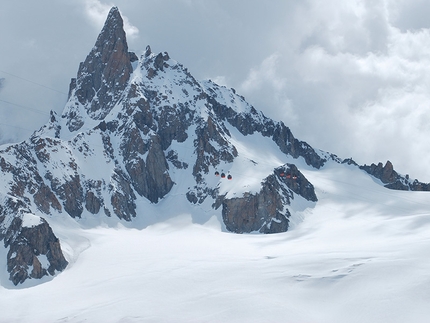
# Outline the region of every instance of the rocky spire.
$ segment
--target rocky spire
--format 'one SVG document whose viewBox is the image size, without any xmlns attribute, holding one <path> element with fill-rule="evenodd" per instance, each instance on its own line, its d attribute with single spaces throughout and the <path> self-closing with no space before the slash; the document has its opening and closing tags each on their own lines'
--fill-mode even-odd
<svg viewBox="0 0 430 323">
<path fill-rule="evenodd" d="M 123 28 L 123 20 L 117 7 L 113 7 L 110 11 L 103 28 L 97 39 L 95 45 L 84 62 L 80 64 L 76 81 L 75 90 L 75 94 L 79 102 L 85 106 L 86 111 L 91 118 L 96 119 L 103 119 L 110 111 L 116 103 L 125 87 L 132 71 L 131 58 L 135 56 L 128 52 L 128 47 L 125 32 Z"/>
</svg>

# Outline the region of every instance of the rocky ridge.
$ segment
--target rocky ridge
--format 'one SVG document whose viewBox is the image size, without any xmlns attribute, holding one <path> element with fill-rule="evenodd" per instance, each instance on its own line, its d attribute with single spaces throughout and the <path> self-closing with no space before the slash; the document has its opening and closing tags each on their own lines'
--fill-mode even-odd
<svg viewBox="0 0 430 323">
<path fill-rule="evenodd" d="M 403 176 L 399 174 L 394 170 L 393 165 L 390 161 L 387 161 L 384 166 L 380 161 L 377 165 L 373 163 L 369 166 L 367 165 L 359 166 L 359 168 L 365 171 L 371 175 L 378 179 L 383 183 L 386 188 L 397 190 L 418 191 L 430 191 L 430 184 L 421 182 L 416 179 L 411 180 L 407 174 Z"/>
<path fill-rule="evenodd" d="M 341 160 L 335 156 L 316 150 L 306 143 L 295 138 L 285 123 L 271 120 L 258 111 L 233 89 L 228 89 L 210 81 L 198 82 L 181 64 L 170 58 L 166 52 L 155 54 L 148 45 L 140 57 L 128 50 L 122 19 L 118 9 L 113 7 L 95 45 L 78 70 L 77 77 L 71 80 L 68 101 L 61 116 L 52 112 L 48 123 L 24 142 L 9 146 L 0 151 L 1 182 L 6 189 L 0 190 L 0 236 L 7 251 L 7 267 L 12 283 L 16 285 L 32 279 L 55 274 L 65 269 L 67 264 L 58 239 L 49 224 L 51 218 L 64 213 L 75 219 L 97 217 L 116 218 L 120 221 L 130 222 L 148 217 L 147 210 L 173 195 L 180 203 L 185 202 L 189 209 L 198 208 L 219 217 L 227 230 L 237 233 L 257 232 L 264 233 L 286 232 L 292 216 L 301 211 L 294 206 L 294 201 L 300 200 L 311 208 L 318 200 L 313 186 L 300 171 L 300 167 L 319 169 L 329 162 L 355 164 L 352 160 Z M 389 188 L 400 189 L 394 184 L 403 180 L 390 166 L 375 166 L 360 167 L 382 181 Z M 250 152 L 271 146 L 272 160 L 259 153 Z M 406 188 L 428 190 L 428 184 L 418 183 Z M 227 175 L 234 175 L 231 181 Z"/>
</svg>

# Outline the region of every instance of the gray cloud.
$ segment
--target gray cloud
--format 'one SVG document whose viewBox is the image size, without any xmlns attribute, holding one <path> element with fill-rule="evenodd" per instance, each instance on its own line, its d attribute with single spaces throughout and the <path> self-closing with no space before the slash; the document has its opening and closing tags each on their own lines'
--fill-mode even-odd
<svg viewBox="0 0 430 323">
<path fill-rule="evenodd" d="M 306 27 L 299 31 L 298 41 L 289 43 L 289 47 L 280 47 L 276 53 L 268 57 L 251 70 L 241 89 L 248 98 L 258 106 L 265 107 L 265 112 L 271 116 L 282 118 L 292 129 L 295 134 L 318 147 L 346 156 L 351 156 L 362 163 L 390 159 L 401 172 L 409 172 L 414 176 L 430 177 L 430 173 L 423 161 L 429 158 L 428 140 L 430 132 L 426 127 L 430 104 L 427 79 L 430 72 L 428 62 L 429 29 L 404 32 L 390 23 L 387 8 L 383 2 L 357 2 L 356 6 L 336 6 L 340 1 L 331 1 L 323 3 L 308 3 L 308 9 L 295 15 L 298 21 L 307 19 Z M 286 107 L 282 108 L 281 100 Z M 282 42 L 282 37 L 277 41 Z"/>
<path fill-rule="evenodd" d="M 342 157 L 352 157 L 361 163 L 368 163 L 390 159 L 398 170 L 430 182 L 430 172 L 423 161 L 430 160 L 428 121 L 430 117 L 430 21 L 426 18 L 430 12 L 430 5 L 422 0 L 329 1 L 241 0 L 232 1 L 184 0 L 119 0 L 114 2 L 99 0 L 36 1 L 5 2 L 0 13 L 0 29 L 5 31 L 0 47 L 2 53 L 1 70 L 63 92 L 67 92 L 70 78 L 75 76 L 79 64 L 91 49 L 102 26 L 106 13 L 113 4 L 119 7 L 126 20 L 130 49 L 140 52 L 149 44 L 154 51 L 168 51 L 171 57 L 188 67 L 197 79 L 210 78 L 235 88 L 256 107 L 272 118 L 283 120 L 298 138 L 308 141 L 313 146 L 336 153 Z M 47 116 L 35 111 L 63 110 L 65 95 L 1 72 L 0 76 L 6 79 L 0 98 L 18 104 L 13 106 L 0 102 L 0 141 L 21 140 L 46 121 Z"/>
</svg>

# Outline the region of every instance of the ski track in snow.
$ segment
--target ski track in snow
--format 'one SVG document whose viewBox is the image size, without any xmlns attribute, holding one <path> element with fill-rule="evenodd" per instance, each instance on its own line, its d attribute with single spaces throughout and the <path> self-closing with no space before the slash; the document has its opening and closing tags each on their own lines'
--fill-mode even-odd
<svg viewBox="0 0 430 323">
<path fill-rule="evenodd" d="M 303 210 L 303 221 L 286 233 L 270 235 L 247 234 L 239 235 L 221 231 L 220 219 L 209 214 L 204 217 L 206 223 L 198 224 L 184 206 L 179 205 L 164 221 L 150 225 L 143 229 L 129 229 L 117 221 L 103 222 L 91 228 L 92 223 L 79 223 L 69 218 L 48 219 L 61 240 L 64 252 L 70 264 L 64 272 L 35 286 L 31 280 L 17 289 L 5 282 L 6 276 L 1 276 L 0 301 L 2 311 L 0 322 L 304 322 L 427 322 L 430 314 L 430 262 L 427 256 L 430 248 L 430 203 L 427 193 L 393 191 L 385 189 L 357 168 L 331 163 L 321 170 L 304 169 L 303 173 L 315 186 L 319 200 L 314 207 Z M 349 178 L 346 183 L 336 178 Z"/>
</svg>

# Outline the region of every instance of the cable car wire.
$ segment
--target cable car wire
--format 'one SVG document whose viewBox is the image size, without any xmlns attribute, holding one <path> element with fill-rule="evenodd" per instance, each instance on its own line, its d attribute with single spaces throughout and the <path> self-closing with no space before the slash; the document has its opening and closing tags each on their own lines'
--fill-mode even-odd
<svg viewBox="0 0 430 323">
<path fill-rule="evenodd" d="M 0 70 L 0 72 L 7 74 L 14 77 L 25 81 L 39 86 L 50 90 L 64 95 L 68 95 L 68 94 L 62 91 L 60 91 L 56 89 L 49 87 L 40 83 L 27 79 L 16 75 L 5 71 L 4 70 Z"/>
<path fill-rule="evenodd" d="M 49 113 L 45 112 L 44 111 L 33 108 L 32 108 L 18 104 L 8 101 L 0 99 L 0 102 L 3 102 L 12 105 L 22 108 L 26 109 L 27 110 L 33 111 L 40 114 L 47 116 L 49 116 Z"/>
<path fill-rule="evenodd" d="M 30 131 L 28 132 L 33 132 L 36 130 L 31 130 L 27 128 L 23 128 L 21 127 L 8 124 L 0 123 L 0 125 L 8 127 L 15 128 L 21 130 Z"/>
</svg>

